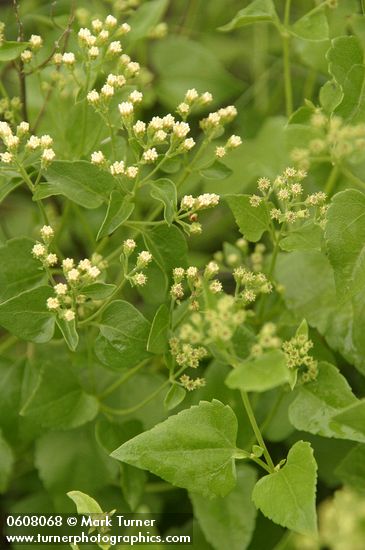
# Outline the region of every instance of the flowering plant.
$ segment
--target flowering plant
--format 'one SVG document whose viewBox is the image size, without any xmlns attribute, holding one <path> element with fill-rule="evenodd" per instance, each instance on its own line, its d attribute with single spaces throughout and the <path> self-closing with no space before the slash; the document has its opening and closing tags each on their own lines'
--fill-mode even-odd
<svg viewBox="0 0 365 550">
<path fill-rule="evenodd" d="M 0 107 L 0 193 L 1 209 L 0 284 L 1 372 L 0 490 L 6 494 L 5 511 L 62 512 L 70 510 L 69 496 L 83 513 L 99 513 L 114 508 L 126 512 L 152 512 L 185 507 L 195 515 L 183 528 L 198 537 L 201 548 L 314 548 L 357 548 L 363 534 L 362 515 L 349 514 L 352 531 L 350 546 L 340 546 L 345 534 L 336 517 L 364 500 L 356 491 L 363 488 L 364 429 L 364 270 L 365 206 L 363 177 L 365 133 L 362 16 L 357 0 L 342 6 L 331 0 L 315 2 L 309 11 L 288 1 L 254 0 L 232 15 L 231 21 L 217 30 L 218 22 L 228 19 L 223 1 L 207 8 L 207 24 L 196 0 L 191 0 L 184 20 L 181 7 L 164 0 L 119 0 L 95 3 L 95 12 L 73 2 L 55 3 L 47 17 L 32 18 L 32 1 L 14 2 L 11 10 L 4 7 L 0 36 L 0 61 L 3 65 Z M 241 59 L 241 43 L 255 50 L 255 59 Z M 244 92 L 242 64 L 253 81 Z M 269 67 L 268 56 L 281 50 L 281 60 Z M 201 25 L 201 40 L 192 37 Z"/>
</svg>

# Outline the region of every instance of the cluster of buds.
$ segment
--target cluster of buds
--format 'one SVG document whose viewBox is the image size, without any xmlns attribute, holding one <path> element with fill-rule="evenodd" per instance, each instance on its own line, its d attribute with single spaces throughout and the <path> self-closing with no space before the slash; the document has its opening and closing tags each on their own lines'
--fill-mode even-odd
<svg viewBox="0 0 365 550">
<path fill-rule="evenodd" d="M 187 90 L 184 99 L 177 107 L 176 112 L 180 115 L 183 120 L 186 120 L 188 116 L 191 112 L 194 107 L 198 107 L 205 106 L 212 102 L 213 98 L 212 93 L 206 92 L 199 94 L 195 88 Z"/>
<path fill-rule="evenodd" d="M 21 54 L 20 56 L 23 63 L 29 63 L 31 62 L 33 58 L 33 54 L 37 53 L 37 51 L 41 48 L 43 44 L 43 40 L 41 36 L 32 34 L 29 40 L 29 44 L 30 48 L 25 49 Z"/>
<path fill-rule="evenodd" d="M 282 349 L 285 354 L 288 368 L 293 370 L 297 370 L 301 377 L 301 381 L 304 383 L 316 379 L 318 374 L 318 362 L 313 357 L 308 354 L 309 350 L 313 347 L 313 342 L 309 339 L 307 334 L 301 333 L 298 330 L 296 335 L 288 341 L 283 342 Z"/>
<path fill-rule="evenodd" d="M 307 147 L 299 148 L 294 148 L 291 152 L 291 158 L 298 166 L 304 169 L 308 169 L 312 161 L 318 160 L 322 157 L 327 158 L 329 157 L 332 163 L 336 164 L 357 154 L 363 154 L 365 143 L 365 124 L 361 123 L 353 125 L 348 125 L 338 116 L 328 116 L 320 109 L 318 108 L 313 111 L 310 121 L 311 128 L 316 132 L 317 136 L 309 141 Z"/>
<path fill-rule="evenodd" d="M 81 57 L 82 61 L 107 60 L 113 58 L 118 57 L 120 61 L 120 65 L 125 68 L 125 62 L 122 45 L 119 39 L 131 30 L 130 24 L 126 23 L 119 25 L 117 19 L 112 15 L 108 15 L 103 22 L 97 18 L 91 22 L 91 29 L 84 27 L 78 31 L 78 41 L 81 52 Z M 62 53 L 58 52 L 53 55 L 53 61 L 57 66 L 64 65 L 73 71 L 76 61 L 76 55 L 72 52 L 68 52 Z M 136 72 L 134 67 L 131 72 Z"/>
<path fill-rule="evenodd" d="M 260 272 L 256 273 L 247 269 L 244 267 L 239 267 L 234 269 L 233 276 L 236 283 L 236 288 L 235 295 L 238 300 L 242 300 L 245 305 L 246 305 L 255 301 L 258 294 L 269 294 L 272 290 L 272 285 L 268 280 L 264 274 Z"/>
<path fill-rule="evenodd" d="M 117 161 L 110 163 L 106 158 L 103 152 L 99 150 L 92 153 L 90 159 L 91 163 L 101 168 L 106 169 L 114 176 L 117 178 L 121 178 L 125 177 L 129 180 L 132 180 L 136 178 L 139 172 L 139 168 L 136 166 L 126 166 L 124 161 Z"/>
<path fill-rule="evenodd" d="M 224 145 L 218 146 L 216 147 L 215 152 L 215 156 L 220 159 L 224 157 L 229 151 L 238 147 L 242 144 L 242 140 L 240 136 L 235 135 L 231 135 L 228 139 Z"/>
<path fill-rule="evenodd" d="M 200 121 L 200 126 L 206 136 L 210 140 L 220 137 L 224 130 L 224 126 L 230 123 L 237 115 L 237 110 L 233 105 L 222 108 L 215 112 L 210 113 L 208 116 Z M 238 136 L 234 136 L 234 142 L 236 142 Z"/>
<path fill-rule="evenodd" d="M 198 213 L 203 210 L 217 206 L 219 204 L 220 196 L 214 193 L 207 193 L 194 197 L 191 195 L 186 195 L 182 197 L 180 204 L 180 209 L 178 213 L 179 221 L 180 224 L 187 233 L 193 234 L 197 234 L 201 233 L 202 229 L 201 225 L 198 221 Z M 183 222 L 184 217 L 189 220 L 190 224 Z"/>
<path fill-rule="evenodd" d="M 184 368 L 191 368 L 195 369 L 199 367 L 200 361 L 207 357 L 208 353 L 206 349 L 203 346 L 195 347 L 190 344 L 182 342 L 178 337 L 174 337 L 169 340 L 170 348 L 170 352 L 177 365 Z M 189 391 L 205 386 L 205 379 L 198 377 L 194 379 L 185 374 L 180 377 L 180 384 Z"/>
<path fill-rule="evenodd" d="M 189 375 L 183 374 L 180 378 L 180 382 L 182 386 L 183 387 L 189 391 L 194 391 L 192 390 L 198 389 L 205 386 L 206 382 L 204 378 L 198 377 L 194 379 L 192 379 Z"/>
<path fill-rule="evenodd" d="M 49 246 L 53 239 L 54 235 L 54 231 L 52 227 L 45 224 L 40 230 L 40 234 L 42 241 L 37 241 L 32 250 L 32 254 L 37 260 L 41 261 L 44 268 L 54 267 L 58 262 L 57 255 L 49 251 Z"/>
<path fill-rule="evenodd" d="M 298 221 L 302 221 L 311 217 L 311 208 L 315 207 L 312 213 L 313 220 L 323 226 L 327 209 L 325 205 L 326 198 L 326 194 L 322 192 L 315 193 L 303 198 L 303 187 L 301 182 L 308 174 L 303 170 L 298 170 L 292 167 L 287 167 L 281 175 L 277 176 L 273 182 L 269 178 L 263 177 L 258 180 L 257 185 L 260 195 L 254 194 L 250 196 L 250 204 L 253 208 L 257 208 L 261 203 L 272 204 L 273 197 L 278 206 L 270 209 L 270 215 L 271 219 L 276 221 L 280 224 L 292 224 Z"/>
<path fill-rule="evenodd" d="M 191 266 L 186 269 L 180 267 L 173 269 L 173 283 L 170 289 L 170 294 L 173 300 L 175 300 L 178 304 L 185 296 L 185 288 L 184 284 L 186 281 L 186 287 L 188 288 L 190 297 L 190 309 L 195 311 L 199 309 L 199 303 L 198 299 L 205 287 L 210 294 L 220 294 L 223 290 L 222 283 L 217 279 L 215 278 L 219 271 L 219 266 L 214 262 L 209 262 L 201 274 L 196 266 Z"/>
<path fill-rule="evenodd" d="M 22 105 L 21 101 L 19 97 L 15 96 L 10 99 L 6 97 L 0 99 L 0 118 L 13 124 L 19 117 L 19 113 Z"/>
<path fill-rule="evenodd" d="M 0 154 L 0 161 L 6 164 L 11 164 L 15 162 L 21 146 L 26 152 L 32 152 L 37 150 L 41 150 L 41 163 L 42 169 L 46 167 L 55 159 L 55 153 L 51 146 L 53 142 L 52 138 L 48 135 L 43 135 L 39 137 L 34 135 L 29 136 L 29 123 L 25 122 L 21 122 L 16 128 L 15 134 L 12 130 L 10 126 L 7 122 L 0 122 L 0 136 L 7 150 Z"/>
<path fill-rule="evenodd" d="M 88 103 L 94 107 L 97 112 L 104 114 L 108 111 L 108 106 L 111 99 L 115 94 L 116 91 L 126 85 L 126 80 L 125 76 L 121 74 L 117 75 L 110 73 L 107 77 L 105 83 L 101 88 L 99 92 L 94 89 L 90 91 L 87 95 L 87 99 Z"/>
<path fill-rule="evenodd" d="M 250 352 L 252 357 L 258 357 L 266 351 L 276 349 L 280 349 L 282 344 L 282 340 L 277 336 L 277 328 L 275 324 L 271 322 L 268 322 L 263 325 L 257 337 L 257 341 L 251 348 Z"/>
<path fill-rule="evenodd" d="M 152 256 L 150 252 L 145 250 L 138 253 L 135 263 L 134 267 L 130 270 L 129 269 L 130 258 L 135 250 L 136 246 L 136 242 L 132 239 L 126 239 L 123 244 L 122 260 L 124 273 L 124 277 L 128 280 L 132 286 L 144 286 L 147 282 L 148 278 L 144 271 L 148 267 L 152 260 Z"/>
</svg>

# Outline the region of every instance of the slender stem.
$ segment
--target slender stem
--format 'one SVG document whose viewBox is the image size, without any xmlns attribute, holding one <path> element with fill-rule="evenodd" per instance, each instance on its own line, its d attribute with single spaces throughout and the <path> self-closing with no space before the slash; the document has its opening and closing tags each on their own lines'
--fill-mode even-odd
<svg viewBox="0 0 365 550">
<path fill-rule="evenodd" d="M 241 391 L 241 395 L 244 406 L 251 425 L 256 437 L 258 443 L 263 450 L 266 461 L 271 473 L 275 471 L 274 464 L 268 451 L 255 417 L 248 395 L 245 391 Z"/>
<path fill-rule="evenodd" d="M 24 64 L 20 57 L 19 63 L 15 65 L 18 72 L 19 77 L 20 95 L 22 106 L 22 113 L 24 121 L 28 121 L 27 102 L 26 86 L 24 68 Z M 13 0 L 13 5 L 18 27 L 18 36 L 17 41 L 21 42 L 24 41 L 24 29 L 23 24 L 20 17 L 19 10 L 19 6 L 17 0 Z"/>
<path fill-rule="evenodd" d="M 103 391 L 100 395 L 100 399 L 102 399 L 106 397 L 112 393 L 119 387 L 130 379 L 137 372 L 142 369 L 145 365 L 150 359 L 146 359 L 131 369 L 123 376 L 117 380 Z"/>
<path fill-rule="evenodd" d="M 285 90 L 286 112 L 287 117 L 290 117 L 293 111 L 293 102 L 292 85 L 291 78 L 290 55 L 290 35 L 287 29 L 290 22 L 290 16 L 291 0 L 286 0 L 285 6 L 284 19 L 284 28 L 281 32 L 282 40 L 283 57 L 284 71 L 284 86 Z"/>
<path fill-rule="evenodd" d="M 356 185 L 362 189 L 365 189 L 365 182 L 363 181 L 355 175 L 348 169 L 344 167 L 341 167 L 341 171 L 343 175 L 349 179 L 352 183 Z"/>
<path fill-rule="evenodd" d="M 340 172 L 338 165 L 333 165 L 333 166 L 328 177 L 325 187 L 325 193 L 329 196 L 331 195 L 333 191 L 338 177 Z"/>
</svg>

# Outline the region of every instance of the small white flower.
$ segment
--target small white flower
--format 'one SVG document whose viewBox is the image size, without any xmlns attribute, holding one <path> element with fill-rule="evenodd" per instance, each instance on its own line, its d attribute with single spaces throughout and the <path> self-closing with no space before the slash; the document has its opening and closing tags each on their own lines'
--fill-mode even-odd
<svg viewBox="0 0 365 550">
<path fill-rule="evenodd" d="M 187 90 L 187 91 L 185 95 L 185 101 L 189 103 L 191 103 L 197 99 L 198 99 L 199 95 L 196 89 L 194 88 Z"/>
<path fill-rule="evenodd" d="M 47 163 L 53 161 L 55 157 L 55 153 L 53 149 L 51 148 L 45 148 L 42 154 L 42 160 Z"/>
<path fill-rule="evenodd" d="M 58 52 L 54 54 L 53 58 L 52 58 L 55 65 L 61 65 L 63 60 L 63 57 L 61 53 Z"/>
<path fill-rule="evenodd" d="M 127 70 L 130 74 L 131 75 L 136 75 L 139 73 L 140 69 L 140 64 L 137 62 L 129 62 L 127 66 Z"/>
<path fill-rule="evenodd" d="M 62 261 L 62 266 L 64 270 L 64 271 L 68 271 L 72 269 L 74 266 L 74 260 L 70 258 L 67 258 Z"/>
<path fill-rule="evenodd" d="M 64 312 L 63 316 L 66 321 L 69 322 L 73 321 L 75 318 L 75 312 L 73 310 L 69 309 L 68 309 Z"/>
<path fill-rule="evenodd" d="M 236 148 L 242 144 L 242 140 L 240 136 L 234 135 L 232 135 L 228 140 L 226 146 L 229 148 Z"/>
<path fill-rule="evenodd" d="M 45 148 L 50 147 L 53 143 L 53 139 L 47 133 L 46 135 L 42 135 L 40 138 L 40 145 Z"/>
<path fill-rule="evenodd" d="M 212 102 L 213 98 L 212 94 L 209 92 L 204 92 L 200 97 L 200 102 L 203 104 L 207 104 L 211 102 Z"/>
<path fill-rule="evenodd" d="M 112 28 L 116 26 L 117 24 L 117 19 L 113 16 L 109 14 L 106 18 L 105 21 L 105 25 L 110 28 Z"/>
<path fill-rule="evenodd" d="M 163 128 L 167 129 L 171 129 L 175 123 L 175 118 L 170 114 L 168 114 L 163 117 L 162 122 Z"/>
<path fill-rule="evenodd" d="M 220 281 L 216 280 L 215 280 L 211 282 L 209 286 L 210 291 L 215 294 L 219 293 L 223 291 L 222 283 Z"/>
<path fill-rule="evenodd" d="M 226 151 L 225 147 L 219 146 L 217 146 L 215 152 L 215 156 L 218 158 L 222 158 L 226 155 Z"/>
<path fill-rule="evenodd" d="M 63 63 L 69 66 L 73 66 L 74 65 L 76 60 L 73 52 L 66 52 L 62 55 L 62 59 Z"/>
<path fill-rule="evenodd" d="M 80 275 L 79 271 L 77 269 L 73 268 L 66 273 L 67 280 L 71 282 L 75 282 L 79 279 Z"/>
<path fill-rule="evenodd" d="M 140 135 L 144 134 L 146 130 L 146 124 L 142 121 L 139 120 L 134 124 L 133 129 L 135 134 Z"/>
<path fill-rule="evenodd" d="M 115 161 L 110 167 L 110 173 L 113 175 L 119 175 L 124 174 L 125 168 L 125 163 L 122 161 Z"/>
<path fill-rule="evenodd" d="M 89 40 L 92 35 L 91 36 L 91 31 L 87 28 L 80 28 L 79 32 L 78 33 L 78 38 L 79 38 L 81 42 L 86 42 L 84 43 L 89 44 Z"/>
<path fill-rule="evenodd" d="M 185 272 L 184 268 L 182 268 L 176 267 L 178 268 L 174 268 L 173 273 L 174 280 L 177 282 L 179 282 L 184 278 Z"/>
<path fill-rule="evenodd" d="M 195 146 L 195 142 L 193 138 L 188 138 L 186 139 L 185 139 L 182 145 L 182 149 L 185 151 L 189 151 Z"/>
<path fill-rule="evenodd" d="M 96 266 L 92 266 L 87 270 L 87 274 L 92 278 L 95 279 L 99 276 L 101 272 L 100 269 Z"/>
<path fill-rule="evenodd" d="M 217 206 L 219 202 L 220 196 L 214 193 L 204 193 L 206 194 L 199 195 L 196 200 L 196 206 L 198 209 L 202 209 Z"/>
<path fill-rule="evenodd" d="M 91 154 L 91 162 L 96 165 L 100 165 L 104 164 L 105 160 L 104 154 L 100 151 L 96 151 Z"/>
<path fill-rule="evenodd" d="M 58 299 L 53 297 L 49 297 L 47 300 L 47 308 L 50 310 L 55 310 L 59 308 L 60 304 L 59 300 Z"/>
<path fill-rule="evenodd" d="M 184 297 L 184 293 L 183 286 L 181 283 L 177 283 L 173 284 L 170 290 L 170 295 L 176 300 L 182 299 Z"/>
<path fill-rule="evenodd" d="M 62 296 L 66 295 L 68 288 L 66 284 L 62 283 L 59 283 L 54 286 L 54 290 L 55 292 L 58 296 Z"/>
<path fill-rule="evenodd" d="M 40 230 L 40 234 L 43 239 L 47 241 L 50 241 L 54 236 L 54 231 L 52 227 L 48 225 L 44 225 Z"/>
<path fill-rule="evenodd" d="M 78 268 L 81 270 L 87 271 L 92 265 L 89 259 L 84 259 L 80 261 L 78 265 Z"/>
<path fill-rule="evenodd" d="M 123 251 L 127 254 L 129 254 L 133 252 L 136 247 L 136 242 L 132 239 L 128 239 L 123 242 Z"/>
<path fill-rule="evenodd" d="M 44 256 L 46 253 L 46 249 L 44 245 L 40 243 L 38 243 L 34 245 L 32 249 L 32 253 L 36 258 L 40 258 Z"/>
<path fill-rule="evenodd" d="M 155 142 L 161 143 L 166 139 L 167 135 L 167 133 L 163 130 L 158 130 L 153 137 Z"/>
<path fill-rule="evenodd" d="M 37 50 L 38 49 L 42 46 L 43 42 L 43 40 L 41 36 L 32 34 L 29 40 L 30 45 L 33 50 Z"/>
<path fill-rule="evenodd" d="M 182 115 L 186 115 L 189 113 L 190 109 L 190 107 L 188 103 L 183 102 L 179 104 L 177 108 L 177 112 Z"/>
<path fill-rule="evenodd" d="M 139 170 L 139 168 L 135 166 L 130 166 L 129 168 L 128 166 L 125 173 L 128 178 L 133 179 L 137 177 Z"/>
<path fill-rule="evenodd" d="M 30 127 L 28 122 L 22 121 L 17 127 L 17 133 L 21 135 L 23 135 L 29 132 L 29 129 Z"/>
<path fill-rule="evenodd" d="M 99 94 L 95 89 L 91 91 L 87 94 L 87 99 L 89 103 L 94 104 L 98 102 L 100 98 Z"/>
<path fill-rule="evenodd" d="M 164 122 L 162 118 L 157 116 L 154 116 L 151 120 L 148 126 L 150 128 L 153 130 L 157 131 L 158 130 L 163 129 L 164 126 Z"/>
<path fill-rule="evenodd" d="M 132 282 L 137 286 L 143 286 L 145 285 L 147 281 L 147 277 L 144 273 L 140 272 L 132 276 Z"/>
<path fill-rule="evenodd" d="M 259 206 L 263 199 L 259 196 L 254 194 L 250 197 L 249 201 L 251 206 L 255 208 Z"/>
<path fill-rule="evenodd" d="M 129 56 L 126 54 L 122 54 L 120 57 L 120 61 L 122 65 L 127 66 L 130 62 L 131 61 L 130 56 Z"/>
<path fill-rule="evenodd" d="M 141 102 L 143 98 L 143 94 L 139 91 L 138 90 L 134 90 L 129 96 L 129 100 L 133 103 L 139 103 Z"/>
<path fill-rule="evenodd" d="M 114 55 L 122 52 L 122 46 L 120 41 L 114 41 L 110 43 L 108 48 L 108 52 Z"/>
<path fill-rule="evenodd" d="M 103 24 L 101 20 L 99 19 L 94 19 L 91 23 L 92 28 L 94 32 L 98 32 L 97 33 L 101 31 L 103 27 Z"/>
<path fill-rule="evenodd" d="M 155 161 L 158 157 L 158 154 L 155 148 L 150 148 L 143 153 L 143 160 L 147 163 L 151 163 Z"/>
<path fill-rule="evenodd" d="M 3 121 L 0 121 L 0 136 L 4 138 L 5 137 L 12 135 L 12 131 L 8 123 Z"/>
<path fill-rule="evenodd" d="M 37 149 L 41 144 L 40 139 L 36 136 L 32 135 L 28 140 L 26 144 L 26 147 L 33 150 Z"/>
<path fill-rule="evenodd" d="M 197 277 L 198 275 L 198 268 L 194 266 L 189 266 L 186 271 L 187 277 L 192 279 Z"/>
<path fill-rule="evenodd" d="M 96 59 L 99 55 L 100 51 L 98 47 L 94 45 L 90 47 L 88 51 L 88 56 L 92 59 Z"/>
<path fill-rule="evenodd" d="M 131 26 L 127 23 L 123 23 L 120 28 L 119 30 L 121 34 L 126 34 L 130 32 L 131 28 Z"/>
<path fill-rule="evenodd" d="M 186 137 L 190 130 L 189 124 L 185 122 L 176 122 L 173 127 L 173 132 L 178 138 L 182 138 Z"/>
<path fill-rule="evenodd" d="M 137 268 L 142 268 L 147 266 L 152 260 L 152 254 L 148 251 L 142 251 L 138 254 L 137 261 Z"/>
<path fill-rule="evenodd" d="M 106 97 L 112 97 L 114 94 L 114 87 L 109 85 L 110 84 L 105 84 L 101 89 L 101 94 Z"/>
<path fill-rule="evenodd" d="M 180 203 L 181 209 L 186 210 L 192 209 L 195 205 L 195 198 L 191 195 L 184 195 Z"/>
<path fill-rule="evenodd" d="M 212 277 L 219 273 L 219 267 L 217 263 L 212 261 L 208 263 L 205 269 L 205 275 L 208 277 Z"/>
<path fill-rule="evenodd" d="M 18 136 L 12 135 L 10 135 L 4 138 L 4 142 L 8 148 L 8 149 L 13 150 L 17 149 L 17 148 L 19 145 L 20 140 Z"/>
<path fill-rule="evenodd" d="M 57 255 L 53 253 L 51 253 L 46 256 L 45 261 L 46 265 L 51 266 L 53 266 L 57 264 L 58 260 Z"/>
<path fill-rule="evenodd" d="M 128 117 L 132 115 L 134 111 L 134 107 L 132 102 L 127 101 L 119 104 L 118 107 L 120 113 L 122 117 Z"/>
<path fill-rule="evenodd" d="M 7 152 L 3 153 L 0 153 L 0 160 L 6 164 L 8 164 L 12 162 L 13 160 L 13 156 L 11 153 Z"/>
<path fill-rule="evenodd" d="M 109 37 L 109 31 L 104 29 L 104 30 L 101 31 L 98 36 L 98 42 L 101 43 L 101 44 L 106 42 Z"/>
<path fill-rule="evenodd" d="M 24 63 L 28 63 L 32 60 L 33 54 L 31 50 L 27 50 L 26 48 L 21 54 L 21 59 Z"/>
</svg>

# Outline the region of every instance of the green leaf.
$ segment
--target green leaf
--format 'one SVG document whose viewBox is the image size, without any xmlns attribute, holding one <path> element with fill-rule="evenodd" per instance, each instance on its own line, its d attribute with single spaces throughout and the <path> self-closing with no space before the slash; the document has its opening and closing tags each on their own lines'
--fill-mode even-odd
<svg viewBox="0 0 365 550">
<path fill-rule="evenodd" d="M 197 494 L 193 493 L 188 494 L 193 504 L 195 518 L 196 516 L 207 540 L 215 550 L 245 550 L 250 543 L 255 525 L 256 511 L 251 499 L 251 494 L 257 478 L 256 470 L 248 466 L 242 466 L 237 469 L 237 486 L 226 496 L 209 500 Z"/>
<path fill-rule="evenodd" d="M 365 287 L 365 197 L 363 193 L 354 189 L 349 189 L 335 195 L 329 208 L 325 232 L 325 236 L 329 259 L 334 270 L 336 286 L 339 295 L 343 297 L 354 294 Z"/>
<path fill-rule="evenodd" d="M 88 425 L 81 428 L 67 431 L 51 431 L 37 439 L 35 449 L 35 465 L 44 486 L 51 494 L 63 495 L 69 491 L 74 491 L 76 486 L 79 491 L 87 493 L 96 493 L 107 484 L 115 483 L 118 470 L 113 462 L 98 445 L 95 439 L 94 430 Z"/>
<path fill-rule="evenodd" d="M 175 184 L 171 180 L 164 178 L 157 180 L 150 184 L 152 189 L 151 192 L 151 196 L 156 199 L 163 203 L 164 207 L 164 218 L 169 226 L 173 223 L 176 214 L 177 208 L 177 193 Z"/>
<path fill-rule="evenodd" d="M 365 121 L 365 65 L 354 65 L 350 70 L 342 86 L 343 92 L 343 97 L 341 102 L 334 111 L 335 114 L 345 120 L 349 124 L 357 124 Z"/>
<path fill-rule="evenodd" d="M 10 61 L 15 59 L 29 46 L 28 42 L 6 41 L 1 44 L 0 49 L 0 62 L 5 62 Z"/>
<path fill-rule="evenodd" d="M 278 18 L 276 12 L 274 2 L 271 0 L 254 0 L 245 8 L 239 11 L 231 21 L 225 25 L 219 28 L 220 31 L 227 32 L 232 30 L 238 28 L 255 23 L 262 22 L 272 22 L 277 21 Z"/>
<path fill-rule="evenodd" d="M 280 241 L 280 248 L 283 250 L 288 252 L 296 250 L 321 250 L 321 242 L 323 235 L 323 231 L 320 226 L 313 223 L 309 223 L 301 227 L 302 228 L 292 230 L 289 234 Z"/>
<path fill-rule="evenodd" d="M 107 135 L 108 130 L 102 117 L 91 108 L 87 103 L 86 97 L 84 99 L 71 105 L 62 121 L 63 122 L 62 133 L 60 137 L 63 141 L 62 145 L 64 158 L 71 160 L 77 160 L 81 158 L 90 157 L 91 152 L 99 149 L 103 137 Z"/>
<path fill-rule="evenodd" d="M 35 385 L 29 397 L 21 410 L 20 414 L 29 418 L 36 423 L 46 428 L 57 429 L 71 429 L 82 425 L 92 420 L 97 415 L 98 409 L 98 400 L 93 396 L 86 394 L 81 387 L 71 367 L 64 365 L 63 361 L 59 361 L 43 362 L 37 370 L 37 377 Z"/>
<path fill-rule="evenodd" d="M 103 312 L 99 325 L 100 333 L 96 341 L 95 350 L 98 357 L 106 366 L 117 370 L 125 368 L 130 368 L 148 357 L 147 344 L 150 328 L 150 324 L 138 310 L 134 306 L 127 302 L 121 300 L 117 300 L 108 305 Z"/>
<path fill-rule="evenodd" d="M 18 187 L 23 183 L 21 179 L 13 179 L 9 176 L 10 177 L 0 177 L 0 203 L 14 190 Z"/>
<path fill-rule="evenodd" d="M 59 160 L 52 163 L 45 173 L 47 183 L 41 183 L 37 185 L 33 198 L 35 200 L 39 200 L 54 195 L 63 195 L 72 201 L 86 208 L 92 209 L 99 207 L 102 203 L 107 201 L 115 185 L 115 180 L 112 175 L 90 163 L 85 161 L 63 161 Z"/>
<path fill-rule="evenodd" d="M 351 68 L 355 65 L 362 64 L 363 62 L 363 54 L 360 41 L 356 36 L 340 36 L 332 40 L 331 47 L 328 51 L 326 56 L 329 64 L 329 72 L 340 85 L 343 84 Z"/>
<path fill-rule="evenodd" d="M 319 10 L 314 8 L 294 23 L 289 29 L 292 34 L 302 39 L 312 41 L 321 41 L 329 39 L 329 28 L 327 18 L 324 9 Z"/>
<path fill-rule="evenodd" d="M 172 384 L 167 393 L 164 400 L 164 406 L 168 411 L 173 409 L 179 405 L 186 397 L 186 390 L 182 387 L 177 384 Z"/>
<path fill-rule="evenodd" d="M 80 491 L 68 491 L 67 496 L 75 503 L 77 510 L 78 514 L 103 514 L 103 511 L 97 501 L 88 495 Z"/>
<path fill-rule="evenodd" d="M 155 227 L 147 232 L 143 233 L 143 238 L 148 249 L 151 253 L 154 260 L 161 269 L 168 279 L 170 279 L 172 275 L 172 270 L 176 267 L 181 267 L 186 268 L 188 265 L 187 253 L 188 249 L 185 237 L 179 229 L 175 226 L 160 225 Z"/>
<path fill-rule="evenodd" d="M 132 15 L 129 20 L 131 30 L 127 37 L 129 42 L 133 43 L 147 36 L 150 31 L 159 23 L 165 12 L 169 4 L 168 0 L 152 0 L 141 5 Z"/>
<path fill-rule="evenodd" d="M 289 419 L 293 426 L 298 430 L 305 431 L 325 437 L 330 437 L 365 442 L 365 435 L 355 429 L 350 429 L 337 420 L 337 413 L 343 409 L 358 402 L 346 380 L 340 373 L 336 367 L 322 361 L 319 365 L 318 375 L 316 380 L 302 385 L 298 390 L 297 396 L 289 408 Z"/>
<path fill-rule="evenodd" d="M 124 444 L 113 452 L 111 456 L 123 462 L 145 469 L 161 477 L 172 484 L 207 496 L 226 495 L 231 491 L 235 484 L 234 456 L 236 451 L 237 420 L 231 408 L 214 399 L 211 403 L 203 401 L 199 404 L 170 417 L 150 430 L 139 435 Z"/>
<path fill-rule="evenodd" d="M 14 457 L 13 452 L 10 446 L 3 436 L 0 430 L 0 494 L 6 493 L 13 469 L 14 461 Z"/>
<path fill-rule="evenodd" d="M 242 82 L 235 78 L 227 71 L 217 55 L 209 46 L 182 36 L 171 35 L 163 40 L 156 42 L 151 49 L 153 66 L 157 74 L 156 91 L 161 104 L 171 110 L 175 110 L 189 88 L 195 87 L 201 93 L 208 90 L 212 93 L 215 101 L 219 105 L 240 93 L 243 89 Z"/>
<path fill-rule="evenodd" d="M 357 445 L 356 447 L 350 450 L 339 464 L 335 471 L 336 475 L 342 482 L 353 487 L 357 490 L 365 491 L 365 445 Z"/>
<path fill-rule="evenodd" d="M 262 236 L 264 232 L 268 230 L 270 223 L 270 218 L 267 206 L 263 201 L 256 207 L 252 207 L 250 203 L 250 195 L 226 195 L 225 197 L 238 225 L 242 235 L 250 241 L 257 242 Z"/>
<path fill-rule="evenodd" d="M 252 497 L 255 504 L 265 516 L 282 526 L 302 534 L 311 534 L 316 533 L 317 529 L 316 509 L 315 505 L 316 491 L 317 466 L 310 443 L 299 441 L 290 449 L 285 465 L 277 472 L 265 476 L 259 480 L 254 489 Z"/>
<path fill-rule="evenodd" d="M 222 180 L 227 178 L 232 175 L 232 170 L 227 166 L 221 162 L 215 161 L 212 165 L 205 169 L 201 169 L 199 173 L 203 178 L 211 180 Z"/>
<path fill-rule="evenodd" d="M 156 313 L 152 322 L 151 328 L 148 339 L 147 346 L 147 350 L 152 353 L 159 354 L 165 353 L 168 347 L 168 337 L 170 325 L 170 312 L 168 308 L 164 303 L 158 309 Z"/>
<path fill-rule="evenodd" d="M 357 402 L 352 403 L 349 407 L 336 415 L 333 420 L 335 423 L 339 423 L 345 431 L 349 430 L 351 433 L 355 430 L 357 438 L 350 438 L 360 442 L 365 442 L 365 399 Z"/>
<path fill-rule="evenodd" d="M 0 326 L 1 326 L 19 338 L 37 343 L 43 343 L 49 341 L 53 336 L 55 321 L 55 316 L 48 311 L 46 304 L 48 298 L 54 295 L 52 289 L 48 286 L 42 286 L 26 291 L 0 304 Z"/>
<path fill-rule="evenodd" d="M 68 346 L 71 351 L 75 351 L 78 345 L 79 337 L 76 328 L 76 324 L 75 320 L 71 321 L 67 321 L 62 318 L 56 317 L 56 323 L 60 330 Z"/>
<path fill-rule="evenodd" d="M 135 207 L 135 204 L 131 202 L 130 198 L 123 195 L 118 191 L 116 190 L 111 193 L 107 211 L 104 219 L 97 236 L 97 240 L 98 240 L 113 233 L 117 229 L 125 222 L 129 219 Z"/>
<path fill-rule="evenodd" d="M 23 238 L 17 238 L 8 240 L 6 244 L 0 248 L 0 263 L 1 267 L 0 274 L 0 302 L 4 301 L 17 295 L 22 292 L 37 286 L 44 282 L 45 276 L 44 272 L 39 261 L 33 258 L 31 252 L 34 241 L 25 237 Z"/>
<path fill-rule="evenodd" d="M 332 114 L 335 109 L 341 102 L 343 98 L 343 92 L 341 86 L 334 80 L 325 83 L 320 90 L 319 96 L 320 102 L 324 110 L 328 114 Z"/>
<path fill-rule="evenodd" d="M 289 381 L 289 370 L 286 363 L 285 354 L 279 350 L 274 350 L 263 354 L 256 358 L 250 359 L 238 364 L 229 374 L 225 382 L 228 387 L 232 389 L 237 389 L 249 392 L 252 391 L 263 392 L 281 385 Z"/>
<path fill-rule="evenodd" d="M 112 295 L 116 288 L 116 285 L 97 282 L 98 283 L 93 283 L 82 288 L 81 294 L 84 295 L 93 300 L 103 300 L 107 298 Z"/>
</svg>

